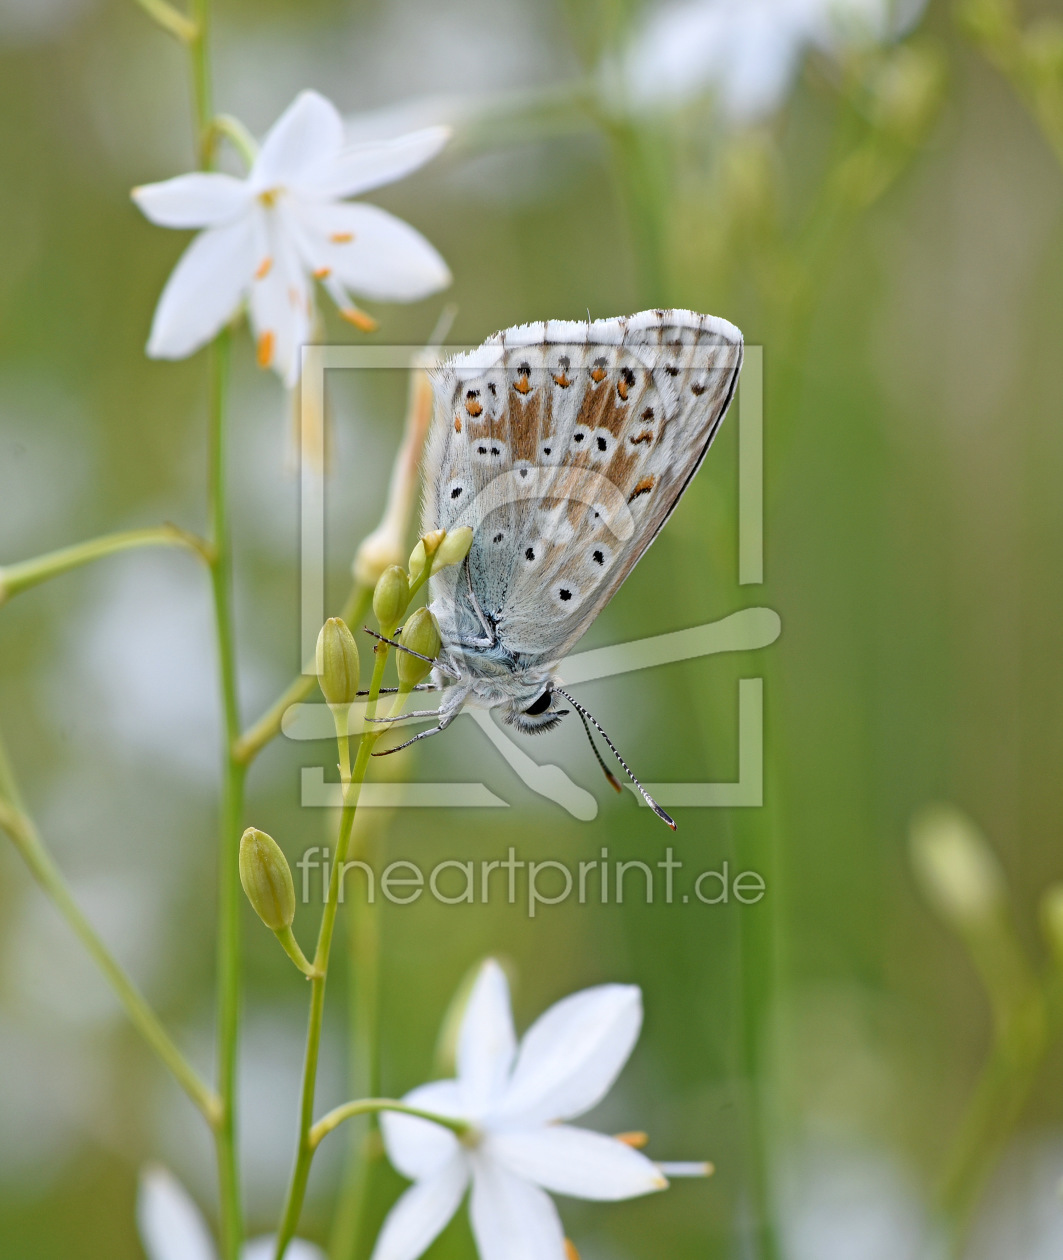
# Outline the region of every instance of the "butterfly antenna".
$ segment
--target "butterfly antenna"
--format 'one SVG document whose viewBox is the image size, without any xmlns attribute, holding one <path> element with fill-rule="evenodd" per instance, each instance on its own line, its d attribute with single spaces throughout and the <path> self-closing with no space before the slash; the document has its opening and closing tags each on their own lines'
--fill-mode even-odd
<svg viewBox="0 0 1063 1260">
<path fill-rule="evenodd" d="M 600 724 L 588 710 L 569 693 L 561 688 L 555 686 L 552 691 L 562 696 L 572 705 L 584 721 L 585 727 L 587 722 L 591 723 L 608 745 L 619 763 L 649 806 L 672 830 L 676 830 L 676 823 L 643 787 Z M 605 767 L 599 755 L 599 762 Z M 612 778 L 608 770 L 605 772 Z"/>
<path fill-rule="evenodd" d="M 364 632 L 384 643 L 418 658 L 432 665 L 445 675 L 455 680 L 461 680 L 461 675 L 451 667 L 437 658 L 432 658 L 410 649 L 398 641 L 386 637 L 372 630 L 368 627 L 363 627 Z"/>
<path fill-rule="evenodd" d="M 593 752 L 610 785 L 619 793 L 623 790 L 620 782 L 607 765 L 601 755 L 594 740 L 590 725 L 582 710 L 577 710 L 579 716 L 587 735 Z"/>
</svg>

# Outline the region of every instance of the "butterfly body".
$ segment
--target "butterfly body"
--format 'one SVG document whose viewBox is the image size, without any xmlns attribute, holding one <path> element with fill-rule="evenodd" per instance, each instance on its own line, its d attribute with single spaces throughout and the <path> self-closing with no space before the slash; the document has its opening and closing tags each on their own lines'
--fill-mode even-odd
<svg viewBox="0 0 1063 1260">
<path fill-rule="evenodd" d="M 449 675 L 458 680 L 444 691 L 437 730 L 446 727 L 464 705 L 499 709 L 504 719 L 525 731 L 547 730 L 561 717 L 557 666 L 619 587 L 663 526 L 707 452 L 733 396 L 742 362 L 742 334 L 725 320 L 681 310 L 656 310 L 622 318 L 582 322 L 548 321 L 511 328 L 447 362 L 435 373 L 436 405 L 426 459 L 424 530 L 472 526 L 474 538 L 466 560 L 430 578 L 431 607 L 439 623 Z"/>
</svg>

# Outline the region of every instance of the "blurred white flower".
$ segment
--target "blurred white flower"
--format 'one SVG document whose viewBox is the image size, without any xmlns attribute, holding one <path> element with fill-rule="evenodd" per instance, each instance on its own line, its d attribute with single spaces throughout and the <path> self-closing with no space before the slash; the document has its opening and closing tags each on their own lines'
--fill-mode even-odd
<svg viewBox="0 0 1063 1260">
<path fill-rule="evenodd" d="M 479 1253 L 486 1260 L 566 1260 L 566 1245 L 559 1215 L 546 1191 L 592 1200 L 623 1200 L 667 1187 L 662 1168 L 619 1139 L 560 1123 L 588 1111 L 606 1095 L 636 1044 L 642 1021 L 641 994 L 635 986 L 605 985 L 574 994 L 553 1006 L 531 1026 L 517 1049 L 507 982 L 499 964 L 488 960 L 479 973 L 463 1016 L 457 1043 L 457 1079 L 422 1085 L 403 1100 L 411 1106 L 467 1121 L 473 1128 L 463 1137 L 430 1122 L 390 1112 L 381 1117 L 387 1152 L 396 1169 L 416 1183 L 404 1193 L 386 1218 L 372 1260 L 417 1260 L 453 1217 L 471 1181 L 470 1218 Z M 677 1175 L 706 1174 L 707 1166 L 665 1166 Z"/>
<path fill-rule="evenodd" d="M 375 206 L 342 200 L 405 177 L 437 154 L 448 138 L 447 128 L 432 127 L 384 142 L 346 146 L 342 119 L 333 105 L 315 91 L 301 93 L 267 134 L 246 179 L 219 173 L 193 173 L 133 190 L 133 198 L 146 217 L 163 227 L 204 229 L 183 254 L 164 289 L 155 312 L 147 351 L 152 357 L 181 359 L 209 341 L 247 300 L 261 366 L 272 366 L 290 387 L 299 377 L 301 347 L 309 338 L 314 319 L 313 280 L 320 280 L 346 319 L 366 331 L 374 322 L 356 307 L 350 292 L 382 301 L 416 301 L 445 287 L 452 277 L 434 246 L 408 224 Z"/>
<path fill-rule="evenodd" d="M 149 1167 L 142 1172 L 137 1203 L 137 1223 L 148 1260 L 216 1260 L 216 1251 L 207 1227 L 194 1202 L 174 1176 L 162 1167 Z M 274 1236 L 263 1236 L 245 1243 L 241 1251 L 241 1260 L 272 1260 L 275 1244 Z M 286 1260 L 325 1260 L 324 1253 L 314 1245 L 295 1238 L 286 1249 Z"/>
<path fill-rule="evenodd" d="M 914 27 L 927 0 L 678 0 L 654 10 L 630 43 L 620 66 L 620 85 L 630 107 L 649 109 L 680 105 L 703 94 L 714 93 L 722 110 L 734 122 L 751 121 L 772 113 L 783 103 L 792 86 L 804 53 L 814 47 L 837 57 L 852 49 L 896 39 Z"/>
</svg>

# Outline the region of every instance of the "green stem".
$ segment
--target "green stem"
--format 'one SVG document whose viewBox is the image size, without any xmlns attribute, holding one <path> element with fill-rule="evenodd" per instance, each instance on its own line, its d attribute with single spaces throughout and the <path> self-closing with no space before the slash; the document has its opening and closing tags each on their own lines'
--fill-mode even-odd
<svg viewBox="0 0 1063 1260">
<path fill-rule="evenodd" d="M 318 973 L 311 962 L 307 959 L 294 935 L 293 929 L 289 926 L 278 930 L 274 934 L 286 953 L 299 970 L 310 979 L 318 978 Z"/>
<path fill-rule="evenodd" d="M 468 1122 L 406 1105 L 395 1100 L 372 1098 L 352 1101 L 336 1107 L 313 1125 L 310 1131 L 310 1144 L 315 1148 L 321 1140 L 347 1119 L 357 1116 L 388 1111 L 426 1120 L 448 1129 L 460 1137 L 469 1133 L 472 1127 Z"/>
<path fill-rule="evenodd" d="M 964 1252 L 971 1220 L 987 1179 L 1030 1094 L 1046 1051 L 1059 1027 L 1049 1028 L 1050 1011 L 1039 988 L 997 1033 L 950 1152 L 938 1195 L 942 1215 L 948 1226 L 950 1253 L 958 1258 Z"/>
<path fill-rule="evenodd" d="M 38 883 L 60 912 L 112 987 L 132 1023 L 170 1071 L 181 1087 L 213 1127 L 220 1118 L 220 1101 L 201 1079 L 170 1037 L 140 992 L 97 934 L 72 896 L 59 869 L 45 847 L 30 818 L 23 810 L 5 748 L 0 740 L 0 791 L 6 799 L 0 799 L 0 826 L 7 832 Z"/>
<path fill-rule="evenodd" d="M 197 150 L 201 168 L 208 171 L 213 165 L 214 148 L 213 101 L 211 82 L 210 43 L 211 28 L 210 21 L 210 0 L 192 0 L 192 9 L 194 33 L 189 42 L 194 112 L 197 131 Z"/>
<path fill-rule="evenodd" d="M 343 872 L 353 827 L 358 800 L 378 732 L 367 729 L 360 740 L 350 782 L 346 786 L 330 880 L 313 962 L 320 975 L 311 981 L 312 989 L 302 1086 L 298 1145 L 284 1210 L 277 1236 L 275 1260 L 283 1260 L 285 1251 L 298 1225 L 316 1143 L 311 1140 L 315 1093 L 328 967 Z M 368 716 L 374 715 L 388 653 L 387 645 L 378 642 L 374 651 L 374 666 L 367 709 Z"/>
<path fill-rule="evenodd" d="M 190 19 L 165 0 L 134 0 L 138 5 L 161 27 L 189 46 L 195 41 L 198 31 L 196 22 Z"/>
<path fill-rule="evenodd" d="M 348 1077 L 352 1093 L 367 1097 L 378 1096 L 380 1089 L 379 1054 L 379 997 L 380 921 L 379 906 L 368 900 L 357 912 L 348 915 L 349 1041 Z M 379 1131 L 371 1114 L 364 1132 L 352 1131 L 330 1236 L 329 1253 L 332 1260 L 352 1260 L 360 1254 L 365 1209 L 374 1167 L 382 1152 Z M 356 855 L 374 865 L 374 842 L 381 829 L 380 819 L 373 818 L 369 838 Z"/>
<path fill-rule="evenodd" d="M 210 560 L 210 547 L 206 541 L 171 524 L 113 533 L 60 549 L 31 559 L 0 567 L 0 605 L 13 596 L 42 583 L 99 559 L 128 550 L 154 546 L 174 546 L 187 548 L 206 560 Z"/>
<path fill-rule="evenodd" d="M 263 748 L 281 733 L 283 717 L 290 707 L 305 700 L 317 686 L 315 663 L 308 660 L 303 674 L 296 678 L 264 715 L 241 735 L 234 745 L 234 755 L 241 764 L 249 765 Z M 340 615 L 357 633 L 361 622 L 368 613 L 372 600 L 372 589 L 357 583 L 352 589 Z"/>
<path fill-rule="evenodd" d="M 214 555 L 211 568 L 221 702 L 224 726 L 223 776 L 219 831 L 217 1043 L 218 1092 L 222 1103 L 222 1119 L 216 1130 L 223 1253 L 225 1260 L 236 1260 L 243 1236 L 236 1140 L 236 1079 L 239 1023 L 240 917 L 241 904 L 238 866 L 239 840 L 242 828 L 246 767 L 235 757 L 234 748 L 240 732 L 232 606 L 232 559 L 226 488 L 227 454 L 226 409 L 230 344 L 228 332 L 221 333 L 210 348 L 210 494 L 211 538 Z"/>
</svg>

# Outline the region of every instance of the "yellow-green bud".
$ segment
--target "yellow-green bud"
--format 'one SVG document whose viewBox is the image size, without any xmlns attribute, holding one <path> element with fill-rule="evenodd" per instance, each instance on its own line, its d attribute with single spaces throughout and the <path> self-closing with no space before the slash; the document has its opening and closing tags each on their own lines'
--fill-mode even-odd
<svg viewBox="0 0 1063 1260">
<path fill-rule="evenodd" d="M 426 533 L 418 542 L 411 553 L 408 567 L 411 578 L 415 580 L 420 577 L 425 566 L 434 556 L 446 537 L 446 530 L 439 529 Z"/>
<path fill-rule="evenodd" d="M 1042 896 L 1040 908 L 1040 915 L 1043 934 L 1058 965 L 1063 966 L 1063 884 L 1057 883 L 1049 887 Z"/>
<path fill-rule="evenodd" d="M 408 566 L 409 575 L 412 580 L 417 580 L 421 575 L 427 561 L 425 546 L 423 540 L 419 540 L 410 555 Z"/>
<path fill-rule="evenodd" d="M 264 924 L 272 931 L 278 932 L 290 926 L 294 918 L 296 905 L 293 880 L 287 860 L 277 843 L 265 832 L 249 827 L 241 837 L 239 853 L 239 871 L 241 883 L 250 903 Z"/>
<path fill-rule="evenodd" d="M 961 928 L 978 925 L 993 917 L 1004 907 L 1006 898 L 1004 877 L 996 858 L 985 839 L 966 816 L 951 806 L 937 805 L 923 810 L 913 821 L 911 834 L 912 858 L 916 874 L 929 901 L 946 920 Z"/>
<path fill-rule="evenodd" d="M 441 648 L 441 636 L 435 618 L 426 607 L 420 607 L 411 615 L 403 629 L 401 643 L 412 651 L 434 660 Z M 396 658 L 396 664 L 400 685 L 409 688 L 416 686 L 428 675 L 432 667 L 431 663 L 407 652 L 399 651 Z"/>
<path fill-rule="evenodd" d="M 448 533 L 436 551 L 432 572 L 436 572 L 445 567 L 457 564 L 464 560 L 470 549 L 473 539 L 473 530 L 467 526 L 462 526 Z"/>
<path fill-rule="evenodd" d="M 319 685 L 325 699 L 329 705 L 348 705 L 354 702 L 358 690 L 359 676 L 359 659 L 357 645 L 349 628 L 341 618 L 331 618 L 326 621 L 319 634 L 316 652 L 316 663 Z"/>
<path fill-rule="evenodd" d="M 409 583 L 406 572 L 397 565 L 391 565 L 384 571 L 376 585 L 373 598 L 374 613 L 381 628 L 386 634 L 390 634 L 399 623 L 410 600 Z"/>
</svg>

